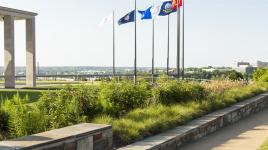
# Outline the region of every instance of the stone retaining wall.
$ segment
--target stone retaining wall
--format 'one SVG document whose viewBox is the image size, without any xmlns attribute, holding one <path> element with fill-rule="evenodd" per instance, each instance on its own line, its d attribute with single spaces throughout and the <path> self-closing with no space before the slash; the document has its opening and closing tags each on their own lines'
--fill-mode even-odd
<svg viewBox="0 0 268 150">
<path fill-rule="evenodd" d="M 33 135 L 7 141 L 0 142 L 0 150 L 108 150 L 112 149 L 112 127 L 109 125 L 103 125 L 84 123 L 77 125 L 68 127 L 54 130 Z"/>
<path fill-rule="evenodd" d="M 236 104 L 230 107 L 207 115 L 198 119 L 194 120 L 186 125 L 177 127 L 178 128 L 173 129 L 161 134 L 151 137 L 139 142 L 134 143 L 125 147 L 120 148 L 119 150 L 175 150 L 187 143 L 194 141 L 207 135 L 223 127 L 234 123 L 250 115 L 258 112 L 268 107 L 268 93 L 266 93 Z"/>
</svg>

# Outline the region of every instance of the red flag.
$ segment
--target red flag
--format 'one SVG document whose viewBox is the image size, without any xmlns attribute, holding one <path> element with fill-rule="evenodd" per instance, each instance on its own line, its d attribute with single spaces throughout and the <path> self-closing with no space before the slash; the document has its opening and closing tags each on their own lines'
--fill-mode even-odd
<svg viewBox="0 0 268 150">
<path fill-rule="evenodd" d="M 178 6 L 177 2 L 178 4 L 178 1 L 179 1 L 179 6 L 180 8 L 183 4 L 183 1 L 181 0 L 176 0 L 172 0 L 172 10 L 176 10 Z"/>
<path fill-rule="evenodd" d="M 179 6 L 181 7 L 183 4 L 183 0 L 179 0 Z"/>
</svg>

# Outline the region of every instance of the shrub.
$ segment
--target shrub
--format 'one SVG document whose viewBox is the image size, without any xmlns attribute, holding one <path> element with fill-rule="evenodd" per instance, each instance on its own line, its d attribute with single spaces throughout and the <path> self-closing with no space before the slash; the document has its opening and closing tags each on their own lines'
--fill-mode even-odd
<svg viewBox="0 0 268 150">
<path fill-rule="evenodd" d="M 23 136 L 40 132 L 46 130 L 43 116 L 40 112 L 34 105 L 30 105 L 28 104 L 29 100 L 28 97 L 23 98 L 23 99 L 18 96 L 20 95 L 16 94 L 12 99 L 8 100 L 5 101 L 2 108 L 8 113 L 9 118 L 8 125 L 8 129 L 9 135 L 10 137 L 14 137 Z"/>
<path fill-rule="evenodd" d="M 69 86 L 63 89 L 56 92 L 48 92 L 43 94 L 38 104 L 39 109 L 43 112 L 50 121 L 49 122 L 49 126 L 52 128 L 57 128 L 66 126 L 74 124 L 81 122 L 83 122 L 98 115 L 101 111 L 100 104 L 97 100 L 98 96 L 98 88 L 95 86 L 79 86 L 75 87 Z"/>
<path fill-rule="evenodd" d="M 189 83 L 183 81 L 169 80 L 165 80 L 167 81 L 160 80 L 157 84 L 153 89 L 153 97 L 158 101 L 164 104 L 169 104 L 181 102 L 186 102 L 191 100 L 195 100 L 202 99 L 205 95 L 205 89 L 199 84 L 193 82 Z"/>
<path fill-rule="evenodd" d="M 0 140 L 3 139 L 7 138 L 6 137 L 6 135 L 8 131 L 8 129 L 9 115 L 2 107 L 1 105 L 0 108 Z"/>
<path fill-rule="evenodd" d="M 232 81 L 240 81 L 244 79 L 244 78 L 243 74 L 236 71 L 231 71 L 227 74 L 226 78 Z"/>
<path fill-rule="evenodd" d="M 101 85 L 99 96 L 100 101 L 104 109 L 104 112 L 113 116 L 120 116 L 135 108 L 142 107 L 146 106 L 148 103 L 150 95 L 150 88 L 148 83 L 142 81 L 135 85 L 130 81 L 124 80 L 124 81 L 117 83 L 118 82 L 113 82 Z"/>
</svg>

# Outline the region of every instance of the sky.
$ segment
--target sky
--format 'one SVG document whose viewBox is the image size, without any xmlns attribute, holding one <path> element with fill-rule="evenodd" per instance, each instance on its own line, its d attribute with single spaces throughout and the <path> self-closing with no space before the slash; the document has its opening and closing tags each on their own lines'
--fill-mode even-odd
<svg viewBox="0 0 268 150">
<path fill-rule="evenodd" d="M 37 62 L 42 66 L 112 66 L 112 25 L 107 25 L 101 28 L 98 26 L 101 20 L 115 9 L 116 21 L 134 8 L 134 0 L 106 0 L 106 1 L 94 0 L 0 0 L 1 6 L 36 12 L 39 14 L 36 19 L 36 38 Z M 185 0 L 185 67 L 191 67 L 214 66 L 231 66 L 237 61 L 247 61 L 254 62 L 258 60 L 268 61 L 268 0 Z M 134 22 L 120 26 L 116 25 L 116 66 L 133 66 L 134 60 Z M 152 36 L 152 20 L 143 21 L 137 20 L 137 49 L 138 53 L 137 62 L 139 67 L 147 67 L 151 66 Z M 155 22 L 155 66 L 162 67 L 166 66 L 167 48 L 167 17 L 160 17 Z M 26 59 L 25 46 L 25 21 L 16 21 L 15 26 L 15 48 L 16 66 L 25 66 Z M 170 61 L 171 67 L 176 67 L 176 14 L 171 14 L 170 39 Z M 3 22 L 0 22 L 0 66 L 3 66 L 3 56 L 4 52 L 3 43 Z M 153 0 L 137 0 L 138 8 L 142 10 L 147 8 L 153 4 Z M 155 0 L 154 4 L 161 4 L 162 0 Z"/>
</svg>

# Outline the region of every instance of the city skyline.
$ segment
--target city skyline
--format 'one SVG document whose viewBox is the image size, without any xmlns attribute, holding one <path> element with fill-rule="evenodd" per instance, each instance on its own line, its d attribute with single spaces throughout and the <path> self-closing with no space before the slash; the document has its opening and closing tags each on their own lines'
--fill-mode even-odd
<svg viewBox="0 0 268 150">
<path fill-rule="evenodd" d="M 115 3 L 111 1 L 107 1 L 107 5 L 104 6 L 102 2 L 94 0 L 90 2 L 83 0 L 74 1 L 70 0 L 65 1 L 61 0 L 55 1 L 49 0 L 45 2 L 38 0 L 32 0 L 24 1 L 12 0 L 8 1 L 0 0 L 2 6 L 32 11 L 38 13 L 36 25 L 37 49 L 37 60 L 41 66 L 112 66 L 112 31 L 109 25 L 102 28 L 97 27 L 102 18 L 112 12 L 115 7 L 117 20 L 128 12 L 133 8 L 134 1 L 130 0 L 119 0 Z M 197 1 L 186 1 L 185 28 L 185 63 L 186 67 L 197 66 L 195 67 L 208 66 L 230 66 L 236 61 L 248 61 L 252 62 L 258 60 L 266 61 L 268 57 L 266 39 L 268 39 L 268 29 L 266 29 L 268 22 L 265 18 L 268 13 L 267 9 L 268 4 L 265 0 L 261 0 L 253 3 L 248 0 L 227 1 L 219 0 L 215 1 L 209 0 Z M 130 67 L 133 66 L 134 52 L 134 24 L 130 23 L 116 28 L 116 66 Z M 142 21 L 138 20 L 138 67 L 151 67 L 151 21 Z M 156 21 L 156 55 L 155 66 L 162 67 L 166 67 L 166 17 L 162 17 Z M 25 66 L 25 42 L 24 23 L 17 20 L 16 25 L 15 49 L 16 53 L 16 66 Z M 176 21 L 176 14 L 171 14 L 171 67 L 175 67 L 176 61 L 176 29 L 175 25 Z M 142 10 L 147 8 L 153 1 L 138 1 L 138 8 Z M 0 58 L 3 60 L 3 44 L 0 44 Z M 3 42 L 3 37 L 0 37 L 0 42 Z M 3 22 L 1 22 L 0 27 L 3 28 Z M 160 0 L 154 3 L 161 4 Z M 3 66 L 3 61 L 0 62 L 0 66 Z M 0 33 L 3 34 L 3 29 Z"/>
</svg>

